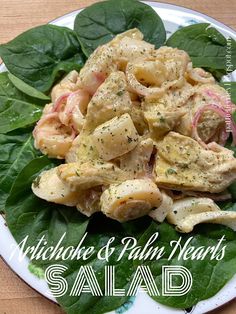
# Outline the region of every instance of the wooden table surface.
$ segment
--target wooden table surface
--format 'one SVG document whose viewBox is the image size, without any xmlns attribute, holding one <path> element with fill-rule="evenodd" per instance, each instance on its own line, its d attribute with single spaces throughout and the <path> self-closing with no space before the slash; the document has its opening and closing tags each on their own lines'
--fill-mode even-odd
<svg viewBox="0 0 236 314">
<path fill-rule="evenodd" d="M 32 27 L 45 23 L 71 11 L 81 8 L 97 1 L 89 0 L 12 0 L 0 0 L 0 44 L 9 41 L 22 32 Z M 41 296 L 33 290 L 14 274 L 4 262 L 0 259 L 0 314 L 63 314 L 59 307 Z M 236 21 L 235 17 L 236 9 L 236 0 L 210 0 L 197 0 L 193 1 L 189 0 L 163 0 L 160 2 L 165 2 L 188 7 L 209 15 L 231 27 L 236 29 Z M 236 314 L 236 300 L 219 309 L 210 313 L 212 314 Z"/>
</svg>

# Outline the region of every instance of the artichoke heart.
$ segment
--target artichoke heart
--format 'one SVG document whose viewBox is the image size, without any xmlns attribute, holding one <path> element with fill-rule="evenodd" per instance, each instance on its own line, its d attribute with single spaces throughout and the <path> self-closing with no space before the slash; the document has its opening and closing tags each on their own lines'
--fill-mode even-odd
<svg viewBox="0 0 236 314">
<path fill-rule="evenodd" d="M 155 180 L 158 186 L 171 189 L 180 190 L 187 190 L 200 191 L 214 193 L 219 193 L 226 189 L 236 178 L 236 160 L 233 156 L 233 152 L 225 148 L 218 145 L 213 149 L 205 149 L 193 139 L 171 131 L 163 140 L 157 143 L 157 154 L 154 169 L 154 174 Z"/>
</svg>

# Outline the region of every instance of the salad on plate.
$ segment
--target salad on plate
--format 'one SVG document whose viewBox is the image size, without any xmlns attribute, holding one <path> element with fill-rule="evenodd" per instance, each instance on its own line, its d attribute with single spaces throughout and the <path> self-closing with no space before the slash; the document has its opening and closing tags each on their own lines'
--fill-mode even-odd
<svg viewBox="0 0 236 314">
<path fill-rule="evenodd" d="M 83 238 L 85 246 L 95 248 L 88 260 L 74 259 L 31 259 L 31 265 L 43 274 L 51 264 L 66 265 L 66 270 L 62 275 L 69 287 L 73 286 L 79 269 L 84 265 L 92 266 L 102 292 L 104 288 L 104 266 L 115 265 L 118 273 L 116 280 L 116 287 L 127 290 L 138 266 L 144 265 L 150 268 L 156 287 L 162 289 L 162 265 L 177 265 L 186 267 L 192 273 L 192 286 L 186 295 L 150 295 L 155 301 L 168 306 L 181 309 L 188 308 L 215 295 L 236 273 L 236 154 L 236 83 L 225 79 L 229 72 L 225 65 L 225 58 L 230 40 L 232 72 L 236 69 L 236 41 L 232 38 L 226 38 L 208 23 L 200 23 L 180 28 L 167 39 L 163 21 L 149 5 L 133 0 L 110 0 L 92 5 L 77 14 L 73 29 L 52 25 L 43 25 L 27 31 L 8 43 L 0 45 L 0 55 L 8 71 L 0 73 L 0 134 L 1 152 L 0 206 L 9 229 L 19 244 L 27 236 L 27 246 L 33 246 L 43 236 L 47 247 L 54 245 L 61 239 L 64 247 L 76 247 Z M 119 308 L 129 300 L 129 295 L 116 296 L 96 295 L 89 293 L 71 296 L 69 292 L 56 298 L 66 313 L 105 313 Z M 142 249 L 155 232 L 159 234 L 155 245 L 164 247 L 165 251 L 160 259 L 132 259 L 125 253 L 118 259 L 124 238 L 133 237 Z M 170 243 L 181 239 L 180 251 L 185 245 L 194 247 L 198 254 L 191 258 L 180 257 L 178 250 L 172 254 Z M 109 259 L 97 259 L 97 253 L 113 237 L 114 252 Z M 224 248 L 221 258 L 212 258 L 213 248 Z M 203 254 L 204 247 L 212 248 Z M 174 283 L 179 284 L 181 278 L 176 278 Z"/>
</svg>

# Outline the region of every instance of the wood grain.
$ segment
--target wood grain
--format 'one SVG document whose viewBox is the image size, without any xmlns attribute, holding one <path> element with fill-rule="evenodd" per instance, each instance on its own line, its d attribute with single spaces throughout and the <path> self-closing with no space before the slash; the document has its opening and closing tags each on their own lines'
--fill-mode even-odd
<svg viewBox="0 0 236 314">
<path fill-rule="evenodd" d="M 72 0 L 68 1 L 64 0 L 0 0 L 0 43 L 4 43 L 12 39 L 22 32 L 32 27 L 43 24 L 60 16 L 72 11 L 86 6 L 97 1 L 91 0 Z M 21 280 L 17 275 L 13 273 L 7 265 L 0 259 L 0 314 L 63 314 L 62 310 L 55 304 L 49 301 L 40 295 Z M 236 0 L 226 0 L 222 1 L 218 0 L 197 0 L 193 1 L 187 0 L 164 0 L 160 2 L 170 3 L 187 7 L 204 13 L 218 20 L 235 29 L 236 29 L 236 21 L 235 17 L 236 9 Z M 211 312 L 211 314 L 236 314 L 236 300 L 221 308 Z M 147 314 L 145 313 L 136 313 L 139 314 Z"/>
</svg>

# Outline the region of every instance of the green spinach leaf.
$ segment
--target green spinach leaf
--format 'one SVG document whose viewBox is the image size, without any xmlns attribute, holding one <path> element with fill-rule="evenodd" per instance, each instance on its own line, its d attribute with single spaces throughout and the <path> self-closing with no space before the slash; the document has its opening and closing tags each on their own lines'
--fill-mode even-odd
<svg viewBox="0 0 236 314">
<path fill-rule="evenodd" d="M 11 193 L 7 201 L 6 212 L 7 223 L 15 239 L 19 242 L 29 234 L 27 245 L 34 245 L 43 234 L 50 245 L 55 245 L 63 234 L 67 232 L 66 237 L 61 244 L 65 246 L 77 246 L 86 231 L 87 235 L 84 242 L 85 247 L 94 246 L 95 250 L 94 254 L 86 261 L 78 260 L 56 261 L 69 269 L 62 275 L 66 278 L 70 292 L 75 280 L 76 276 L 80 267 L 86 265 L 92 266 L 102 290 L 104 289 L 104 266 L 109 265 L 117 265 L 116 285 L 120 288 L 127 288 L 134 272 L 135 267 L 141 263 L 150 267 L 159 291 L 161 291 L 162 279 L 162 265 L 183 265 L 189 269 L 193 277 L 193 286 L 187 295 L 175 297 L 156 296 L 152 298 L 161 303 L 173 307 L 184 308 L 189 307 L 216 294 L 236 272 L 236 233 L 227 228 L 219 225 L 200 225 L 190 234 L 178 234 L 173 227 L 166 223 L 158 224 L 142 218 L 133 222 L 122 224 L 111 220 L 99 214 L 93 216 L 88 225 L 88 219 L 84 218 L 76 209 L 48 203 L 35 197 L 31 190 L 31 185 L 36 176 L 43 170 L 57 165 L 46 157 L 40 157 L 30 162 L 19 174 L 12 188 Z M 70 296 L 69 292 L 64 296 L 58 298 L 58 302 L 68 314 L 83 313 L 99 314 L 110 311 L 120 306 L 126 301 L 128 297 L 96 297 L 89 294 L 83 294 L 79 296 Z M 159 232 L 157 246 L 165 246 L 165 254 L 160 261 L 138 261 L 134 263 L 125 256 L 117 263 L 117 258 L 122 248 L 120 241 L 124 236 L 135 236 L 139 238 L 139 244 L 143 248 L 154 232 Z M 226 240 L 222 243 L 226 246 L 225 255 L 222 260 L 211 259 L 207 256 L 204 260 L 178 259 L 178 249 L 172 260 L 167 259 L 172 250 L 170 243 L 182 236 L 182 246 L 192 236 L 191 245 L 197 248 L 215 246 L 224 234 Z M 112 246 L 115 248 L 115 253 L 107 261 L 97 259 L 97 251 L 106 244 L 108 239 L 115 235 L 115 240 Z M 43 269 L 55 261 L 33 260 L 34 265 Z M 141 221 L 145 222 L 142 227 Z M 177 278 L 175 284 L 179 283 Z"/>
<path fill-rule="evenodd" d="M 229 191 L 231 195 L 233 200 L 236 200 L 236 182 L 233 182 L 228 188 L 227 190 Z"/>
<path fill-rule="evenodd" d="M 0 133 L 6 133 L 16 129 L 28 126 L 35 122 L 40 118 L 42 111 L 42 104 L 45 104 L 45 100 L 36 99 L 28 96 L 17 89 L 11 82 L 8 77 L 7 71 L 3 73 L 0 73 Z"/>
<path fill-rule="evenodd" d="M 176 232 L 173 226 L 163 223 L 159 225 L 153 222 L 141 238 L 139 242 L 140 245 L 145 246 L 146 242 L 154 232 L 159 232 L 158 242 L 158 246 L 166 246 L 166 253 L 160 261 L 146 261 L 145 264 L 149 266 L 154 276 L 157 287 L 161 292 L 162 282 L 162 266 L 175 265 L 185 266 L 192 274 L 193 281 L 191 290 L 186 294 L 182 296 L 159 296 L 151 297 L 156 301 L 168 306 L 176 308 L 189 308 L 196 304 L 201 300 L 207 299 L 215 295 L 236 273 L 236 233 L 228 228 L 218 225 L 209 224 L 209 225 L 204 224 L 197 227 L 192 234 L 180 234 Z M 218 250 L 219 253 L 222 246 L 226 246 L 224 259 L 219 260 L 211 259 L 209 255 L 202 260 L 190 260 L 192 259 L 184 260 L 181 256 L 178 260 L 179 248 L 174 256 L 170 261 L 168 258 L 173 248 L 170 245 L 170 241 L 178 241 L 181 235 L 182 237 L 182 248 L 191 235 L 193 238 L 187 248 L 194 245 L 195 249 L 202 247 L 212 247 L 217 245 L 219 239 L 223 236 L 225 236 L 225 240 Z M 178 285 L 182 282 L 179 282 L 180 279 L 177 275 L 174 280 L 174 284 Z"/>
<path fill-rule="evenodd" d="M 52 25 L 43 25 L 29 30 L 20 35 L 8 43 L 0 46 L 0 54 L 9 72 L 40 91 L 45 92 L 49 90 L 53 83 L 58 77 L 60 73 L 68 72 L 74 69 L 79 70 L 83 64 L 84 58 L 81 52 L 80 45 L 75 33 L 71 30 L 65 27 L 61 27 Z"/>
<path fill-rule="evenodd" d="M 226 200 L 228 201 L 224 201 L 218 202 L 217 203 L 220 207 L 223 211 L 224 210 L 236 211 L 236 203 Z"/>
<path fill-rule="evenodd" d="M 66 230 L 67 232 L 67 239 L 74 240 L 84 234 L 87 226 L 87 221 L 76 209 L 50 203 L 37 198 L 33 193 L 31 189 L 31 185 L 34 179 L 38 176 L 40 172 L 58 165 L 58 162 L 47 158 L 45 155 L 32 160 L 22 170 L 17 177 L 13 185 L 9 196 L 6 203 L 6 218 L 8 226 L 16 240 L 19 242 L 27 235 L 29 236 L 27 245 L 33 245 L 38 238 L 45 234 L 46 238 L 50 237 L 50 244 L 55 243 Z"/>
<path fill-rule="evenodd" d="M 167 41 L 167 46 L 175 47 L 186 51 L 190 56 L 192 60 L 194 67 L 203 67 L 214 73 L 214 71 L 221 72 L 221 73 L 226 73 L 227 67 L 227 62 L 226 55 L 230 55 L 230 62 L 232 65 L 229 72 L 232 72 L 236 67 L 236 43 L 234 39 L 229 39 L 228 42 L 224 36 L 214 28 L 207 23 L 199 23 L 182 28 L 174 33 Z"/>
<path fill-rule="evenodd" d="M 58 242 L 62 235 L 66 232 L 66 236 L 61 244 L 66 248 L 70 246 L 77 246 L 85 232 L 88 224 L 88 219 L 82 215 L 74 208 L 62 206 L 46 202 L 36 197 L 31 190 L 31 185 L 34 179 L 39 175 L 41 171 L 56 166 L 55 162 L 50 160 L 46 156 L 33 159 L 21 172 L 15 181 L 6 205 L 6 218 L 8 226 L 16 240 L 19 243 L 28 235 L 26 246 L 35 245 L 43 235 L 48 244 L 45 248 Z M 133 271 L 133 265 L 132 261 L 124 258 L 123 261 L 117 262 L 116 260 L 121 248 L 120 241 L 124 234 L 123 229 L 121 224 L 106 218 L 102 215 L 96 215 L 92 218 L 87 230 L 88 234 L 83 245 L 95 247 L 95 252 L 88 261 L 80 260 L 58 260 L 55 262 L 67 266 L 68 270 L 64 274 L 70 290 L 74 282 L 80 266 L 88 265 L 92 265 L 101 288 L 104 289 L 104 265 L 117 265 L 118 274 L 117 279 L 117 285 L 122 288 L 127 286 Z M 128 297 L 95 297 L 90 294 L 83 294 L 80 296 L 69 296 L 69 291 L 65 296 L 58 298 L 59 304 L 65 309 L 67 313 L 83 313 L 100 314 L 115 309 L 124 303 Z M 98 250 L 105 245 L 108 239 L 113 236 L 117 237 L 114 245 L 116 252 L 114 256 L 107 262 L 104 260 L 98 260 L 96 256 Z M 39 259 L 32 261 L 34 266 L 43 269 L 56 261 L 52 260 L 45 260 Z M 136 230 L 138 226 L 134 227 L 130 229 Z M 137 225 L 141 226 L 140 221 Z"/>
<path fill-rule="evenodd" d="M 0 209 L 3 210 L 4 208 L 5 202 L 8 196 L 13 183 L 15 179 L 21 170 L 34 158 L 39 155 L 39 152 L 34 148 L 32 134 L 32 129 L 19 129 L 19 130 L 11 132 L 7 134 L 0 134 L 0 144 L 1 148 L 0 153 Z"/>
<path fill-rule="evenodd" d="M 25 94 L 31 97 L 38 99 L 45 100 L 49 101 L 50 99 L 51 98 L 47 96 L 43 93 L 34 88 L 27 84 L 23 81 L 12 74 L 10 73 L 9 72 L 8 77 L 13 85 L 19 90 Z"/>
<path fill-rule="evenodd" d="M 100 45 L 105 44 L 118 34 L 135 27 L 144 33 L 144 39 L 159 48 L 165 42 L 166 34 L 163 23 L 159 16 L 157 14 L 150 6 L 135 0 L 108 0 L 110 1 L 105 1 L 94 4 L 85 9 L 78 14 L 75 20 L 74 29 L 80 41 L 83 51 L 87 57 Z"/>
<path fill-rule="evenodd" d="M 75 261 L 70 265 L 66 264 L 71 268 L 64 274 L 69 286 L 69 292 L 73 285 L 80 266 L 92 266 L 101 289 L 104 294 L 105 278 L 105 266 L 112 265 L 116 267 L 116 287 L 127 289 L 129 282 L 134 270 L 132 261 L 124 257 L 121 261 L 117 262 L 117 260 L 122 248 L 120 244 L 120 240 L 124 235 L 122 225 L 103 216 L 98 214 L 93 217 L 88 226 L 88 233 L 84 244 L 86 247 L 95 246 L 95 252 L 89 260 L 85 261 Z M 84 294 L 75 297 L 71 296 L 68 296 L 68 294 L 57 299 L 68 314 L 84 313 L 99 314 L 106 313 L 116 309 L 122 305 L 128 300 L 127 296 L 120 297 L 108 296 L 101 296 L 97 297 L 90 294 Z M 111 255 L 108 262 L 105 260 L 99 260 L 97 257 L 97 253 L 107 242 L 113 235 L 117 239 L 112 243 L 112 247 L 115 248 L 114 254 Z M 99 226 L 98 222 L 102 222 L 102 225 Z"/>
</svg>

